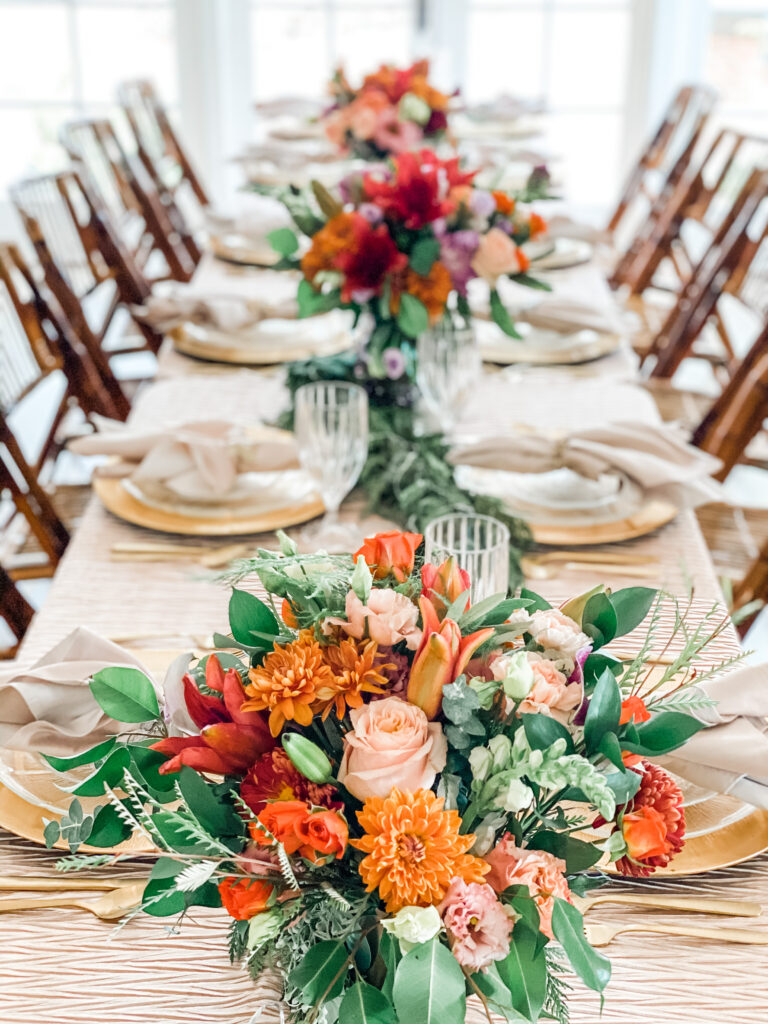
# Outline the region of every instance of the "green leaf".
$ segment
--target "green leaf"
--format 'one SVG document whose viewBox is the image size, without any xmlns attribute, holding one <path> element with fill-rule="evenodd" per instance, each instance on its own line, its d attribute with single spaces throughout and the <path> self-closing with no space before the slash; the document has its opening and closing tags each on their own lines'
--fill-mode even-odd
<svg viewBox="0 0 768 1024">
<path fill-rule="evenodd" d="M 584 663 L 583 670 L 585 687 L 589 690 L 599 677 L 605 670 L 609 670 L 617 677 L 621 674 L 624 668 L 623 662 L 605 653 L 590 653 Z"/>
<path fill-rule="evenodd" d="M 616 614 L 617 623 L 615 637 L 623 636 L 630 632 L 643 621 L 651 607 L 657 595 L 658 591 L 652 588 L 640 587 L 628 587 L 612 593 L 609 598 Z"/>
<path fill-rule="evenodd" d="M 298 249 L 298 240 L 295 234 L 290 228 L 283 227 L 272 231 L 266 235 L 266 240 L 275 251 L 284 257 L 288 257 L 294 254 Z"/>
<path fill-rule="evenodd" d="M 77 755 L 66 758 L 61 758 L 43 754 L 44 759 L 57 771 L 64 772 L 85 765 L 97 762 L 107 755 L 116 744 L 116 738 L 112 737 Z"/>
<path fill-rule="evenodd" d="M 620 771 L 626 770 L 623 762 L 622 753 L 622 749 L 615 733 L 611 732 L 605 732 L 598 743 L 598 750 Z"/>
<path fill-rule="evenodd" d="M 619 728 L 619 721 L 621 714 L 621 692 L 615 677 L 610 670 L 605 670 L 599 678 L 595 686 L 588 708 L 584 726 L 584 739 L 588 751 L 593 752 L 598 750 L 601 739 L 606 732 L 617 733 Z"/>
<path fill-rule="evenodd" d="M 164 894 L 168 894 L 142 908 L 148 915 L 157 917 L 174 916 L 181 913 L 187 908 L 188 904 L 185 898 L 188 894 L 178 891 L 175 887 L 175 876 L 183 870 L 185 865 L 181 862 L 168 858 L 161 858 L 154 866 L 142 898 L 144 902 Z"/>
<path fill-rule="evenodd" d="M 564 833 L 549 831 L 540 831 L 527 839 L 528 848 L 545 851 L 565 861 L 567 874 L 574 874 L 585 871 L 599 860 L 602 855 L 602 851 L 592 844 L 578 840 Z"/>
<path fill-rule="evenodd" d="M 316 289 L 303 277 L 297 288 L 297 299 L 300 319 L 337 308 L 343 305 L 339 289 L 323 292 Z"/>
<path fill-rule="evenodd" d="M 605 776 L 606 783 L 615 795 L 616 805 L 621 806 L 627 803 L 637 792 L 639 788 L 641 780 L 641 775 L 637 772 L 630 770 L 626 771 L 611 773 Z"/>
<path fill-rule="evenodd" d="M 525 599 L 529 602 L 527 610 L 531 612 L 550 609 L 552 606 L 546 599 L 527 588 L 523 587 L 520 592 L 521 597 Z"/>
<path fill-rule="evenodd" d="M 502 301 L 496 289 L 492 289 L 490 293 L 490 307 L 491 317 L 504 334 L 513 339 L 522 340 L 522 337 L 516 329 L 513 321 Z"/>
<path fill-rule="evenodd" d="M 430 942 L 417 945 L 402 959 L 397 968 L 393 988 L 393 1000 L 399 1020 L 408 1024 L 464 1024 L 466 1008 L 465 978 L 459 965 L 447 947 L 441 944 L 438 938 L 433 938 Z"/>
<path fill-rule="evenodd" d="M 139 782 L 144 784 L 150 790 L 151 794 L 161 802 L 167 802 L 169 795 L 173 794 L 175 785 L 178 775 L 174 773 L 160 774 L 160 766 L 167 762 L 167 756 L 144 746 L 130 745 L 128 749 L 130 754 L 130 772 Z"/>
<path fill-rule="evenodd" d="M 408 293 L 403 293 L 400 297 L 400 304 L 397 314 L 397 324 L 404 334 L 411 338 L 416 338 L 427 330 L 429 323 L 428 311 L 423 303 L 416 297 Z"/>
<path fill-rule="evenodd" d="M 99 766 L 82 782 L 76 785 L 71 791 L 76 796 L 98 796 L 104 793 L 107 786 L 112 790 L 122 783 L 124 771 L 130 760 L 130 755 L 127 747 L 120 746 L 115 748 Z"/>
<path fill-rule="evenodd" d="M 581 628 L 593 641 L 593 649 L 595 650 L 611 641 L 616 636 L 617 622 L 617 614 L 608 596 L 603 592 L 598 592 L 589 598 L 582 613 Z"/>
<path fill-rule="evenodd" d="M 89 686 L 95 699 L 104 712 L 118 722 L 129 723 L 137 723 L 149 721 L 159 716 L 159 704 L 153 684 L 147 676 L 137 669 L 128 667 L 108 667 L 96 673 Z"/>
<path fill-rule="evenodd" d="M 591 946 L 584 935 L 583 916 L 574 906 L 556 896 L 552 919 L 552 927 L 555 938 L 560 943 L 574 970 L 587 987 L 597 992 L 602 992 L 610 980 L 611 972 L 610 961 Z"/>
<path fill-rule="evenodd" d="M 92 829 L 87 842 L 92 846 L 101 848 L 115 846 L 129 838 L 132 833 L 131 827 L 121 819 L 115 807 L 110 803 L 99 809 L 95 817 Z"/>
<path fill-rule="evenodd" d="M 379 940 L 378 954 L 383 971 L 383 976 L 380 987 L 385 996 L 391 1001 L 392 997 L 396 969 L 400 958 L 399 945 L 396 939 L 387 932 L 382 930 Z"/>
<path fill-rule="evenodd" d="M 253 630 L 274 636 L 280 635 L 280 626 L 275 616 L 269 607 L 254 595 L 245 591 L 233 588 L 229 604 L 229 617 L 230 627 L 233 637 L 239 642 L 252 646 L 254 641 Z M 265 644 L 259 644 L 260 649 L 264 649 Z"/>
<path fill-rule="evenodd" d="M 59 839 L 60 837 L 60 827 L 58 822 L 54 820 L 49 820 L 45 826 L 43 834 L 45 842 L 46 848 L 52 848 Z"/>
<path fill-rule="evenodd" d="M 526 925 L 518 923 L 513 932 L 509 953 L 504 960 L 497 962 L 498 974 L 511 993 L 512 1007 L 531 1021 L 538 1020 L 546 995 L 547 964 L 544 954 L 538 950 L 536 934 Z"/>
<path fill-rule="evenodd" d="M 427 236 L 420 239 L 414 245 L 410 255 L 409 262 L 412 269 L 418 274 L 424 276 L 428 275 L 432 267 L 440 252 L 440 243 L 436 238 Z"/>
<path fill-rule="evenodd" d="M 394 1008 L 389 1000 L 380 990 L 362 981 L 358 981 L 346 991 L 340 1005 L 338 1019 L 340 1024 L 397 1024 L 397 1019 Z"/>
<path fill-rule="evenodd" d="M 636 726 L 638 741 L 622 741 L 623 748 L 631 752 L 643 755 L 658 756 L 669 753 L 683 745 L 694 735 L 706 727 L 704 723 L 682 712 L 670 711 L 654 715 L 651 720 Z"/>
<path fill-rule="evenodd" d="M 495 962 L 491 963 L 488 967 L 471 975 L 471 981 L 484 995 L 491 1009 L 501 1015 L 512 1024 L 526 1024 L 530 1019 L 513 1008 L 510 991 L 500 978 Z"/>
<path fill-rule="evenodd" d="M 242 835 L 244 830 L 243 820 L 230 805 L 223 802 L 216 796 L 200 774 L 187 766 L 183 766 L 178 776 L 179 788 L 191 812 L 205 831 L 215 837 Z"/>
<path fill-rule="evenodd" d="M 552 286 L 548 283 L 532 276 L 526 273 L 519 273 L 512 276 L 512 280 L 519 284 L 538 290 L 548 291 L 552 291 Z"/>
<path fill-rule="evenodd" d="M 565 753 L 570 754 L 574 753 L 574 746 L 572 736 L 568 729 L 555 719 L 547 715 L 539 714 L 524 714 L 520 716 L 526 737 L 531 748 L 538 750 L 546 750 L 558 739 L 564 739 L 566 743 Z"/>
<path fill-rule="evenodd" d="M 304 956 L 299 964 L 288 976 L 289 983 L 300 990 L 309 1004 L 314 1004 L 339 995 L 343 988 L 347 966 L 347 949 L 343 940 L 326 940 L 313 945 Z"/>
</svg>

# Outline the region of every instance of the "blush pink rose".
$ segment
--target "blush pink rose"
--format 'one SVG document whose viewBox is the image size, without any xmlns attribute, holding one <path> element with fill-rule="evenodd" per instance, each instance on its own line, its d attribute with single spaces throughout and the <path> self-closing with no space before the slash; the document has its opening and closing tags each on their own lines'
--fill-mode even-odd
<svg viewBox="0 0 768 1024">
<path fill-rule="evenodd" d="M 363 801 L 372 796 L 387 797 L 394 787 L 410 792 L 431 787 L 438 773 L 446 765 L 447 743 L 439 723 L 430 723 L 421 708 L 395 697 L 390 697 L 350 711 L 350 717 L 353 727 L 344 737 L 344 752 L 338 775 L 339 780 L 353 796 Z"/>
<path fill-rule="evenodd" d="M 453 955 L 460 965 L 472 971 L 483 970 L 493 962 L 504 959 L 510 951 L 510 936 L 514 923 L 514 917 L 501 903 L 490 885 L 477 883 L 469 883 L 454 877 L 439 908 L 449 939 Z"/>
<path fill-rule="evenodd" d="M 506 233 L 499 228 L 491 228 L 486 234 L 481 236 L 478 247 L 471 262 L 471 269 L 479 276 L 494 286 L 499 276 L 506 274 L 513 274 L 522 270 L 523 266 L 517 245 L 512 240 Z"/>
<path fill-rule="evenodd" d="M 555 712 L 568 713 L 580 706 L 582 699 L 582 687 L 579 682 L 568 683 L 565 675 L 558 669 L 554 663 L 535 652 L 529 652 L 527 656 L 528 663 L 533 673 L 533 684 L 527 696 L 519 706 L 520 713 L 542 713 L 552 716 Z"/>
<path fill-rule="evenodd" d="M 419 610 L 406 596 L 390 589 L 373 588 L 365 605 L 352 590 L 347 595 L 345 606 L 347 620 L 334 617 L 326 618 L 321 627 L 327 636 L 335 625 L 350 637 L 361 639 L 366 635 L 380 646 L 392 646 L 404 640 L 410 650 L 415 650 L 421 641 L 421 631 L 417 625 Z"/>
<path fill-rule="evenodd" d="M 551 922 L 555 896 L 571 903 L 571 894 L 564 874 L 566 866 L 564 861 L 544 851 L 518 849 L 511 833 L 506 833 L 493 850 L 484 857 L 491 866 L 491 870 L 486 877 L 486 882 L 499 894 L 510 886 L 525 885 L 536 903 L 540 919 L 540 931 L 553 939 Z"/>
</svg>

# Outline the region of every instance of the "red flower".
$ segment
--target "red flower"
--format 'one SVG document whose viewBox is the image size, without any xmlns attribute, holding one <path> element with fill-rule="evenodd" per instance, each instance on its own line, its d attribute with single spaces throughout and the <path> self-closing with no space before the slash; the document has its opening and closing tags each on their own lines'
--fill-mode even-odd
<svg viewBox="0 0 768 1024">
<path fill-rule="evenodd" d="M 266 909 L 273 896 L 274 890 L 273 886 L 259 879 L 239 878 L 231 876 L 224 879 L 219 883 L 218 888 L 223 906 L 235 920 L 247 920 Z"/>
<path fill-rule="evenodd" d="M 303 800 L 313 805 L 339 809 L 343 805 L 338 799 L 338 791 L 332 785 L 318 785 L 311 782 L 299 773 L 281 747 L 262 755 L 251 768 L 240 787 L 240 795 L 243 800 L 254 813 L 258 815 L 268 803 L 276 801 L 288 801 Z"/>
<path fill-rule="evenodd" d="M 393 530 L 379 533 L 369 538 L 365 538 L 363 544 L 353 555 L 355 562 L 361 555 L 373 572 L 374 579 L 383 579 L 392 574 L 399 584 L 404 582 L 413 570 L 415 554 L 424 537 L 420 534 Z"/>
<path fill-rule="evenodd" d="M 216 656 L 210 656 L 206 664 L 206 687 L 219 693 L 222 697 L 205 695 L 198 688 L 190 675 L 185 675 L 183 681 L 185 700 L 190 717 L 202 732 L 196 737 L 167 737 L 150 747 L 170 757 L 159 769 L 162 774 L 179 771 L 184 764 L 198 771 L 216 774 L 244 774 L 260 755 L 272 749 L 275 745 L 264 716 L 259 712 L 240 710 L 247 697 L 238 673 L 235 669 L 229 669 L 225 674 Z"/>
<path fill-rule="evenodd" d="M 417 153 L 403 153 L 395 159 L 395 180 L 382 181 L 369 174 L 364 177 L 363 186 L 366 197 L 380 207 L 386 216 L 393 220 L 402 222 L 406 228 L 417 230 L 452 211 L 455 205 L 446 198 L 448 191 L 458 185 L 471 184 L 474 174 L 464 174 L 459 170 L 458 159 L 441 161 L 430 150 L 423 150 Z"/>
<path fill-rule="evenodd" d="M 616 867 L 622 874 L 635 877 L 649 876 L 656 868 L 666 866 L 684 846 L 685 824 L 681 791 L 670 775 L 658 766 L 649 762 L 643 762 L 640 789 L 623 810 L 621 830 L 629 852 L 616 862 Z M 605 820 L 598 818 L 594 824 L 599 827 Z"/>
<path fill-rule="evenodd" d="M 644 701 L 638 695 L 632 695 L 623 701 L 621 705 L 621 714 L 619 722 L 620 725 L 630 723 L 642 723 L 647 721 L 652 717 L 646 706 Z"/>
<path fill-rule="evenodd" d="M 365 301 L 373 295 L 379 293 L 386 277 L 390 274 L 404 268 L 407 264 L 407 255 L 399 251 L 386 225 L 372 226 L 362 215 L 354 213 L 353 244 L 338 254 L 334 262 L 336 267 L 344 273 L 345 279 L 341 289 L 342 301 L 348 302 L 354 299 Z"/>
</svg>

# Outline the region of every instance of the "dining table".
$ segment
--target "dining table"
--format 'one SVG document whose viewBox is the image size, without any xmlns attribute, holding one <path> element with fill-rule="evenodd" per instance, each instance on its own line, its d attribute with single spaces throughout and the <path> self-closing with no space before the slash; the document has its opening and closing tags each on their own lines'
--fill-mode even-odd
<svg viewBox="0 0 768 1024">
<path fill-rule="evenodd" d="M 178 925 L 141 914 L 117 926 L 77 909 L 61 909 L 3 914 L 0 966 L 0 1020 L 9 1024 L 141 1024 L 197 1021 L 203 1024 L 247 1024 L 275 1001 L 274 985 L 230 964 L 226 952 L 227 918 L 217 911 L 194 907 Z M 123 644 L 161 678 L 163 666 L 184 650 L 203 652 L 213 631 L 227 632 L 228 587 L 198 560 L 199 539 L 157 534 L 114 517 L 93 494 L 18 655 L 19 665 L 31 664 L 79 625 Z M 765 947 L 630 931 L 611 942 L 612 978 L 601 1009 L 599 997 L 575 982 L 569 996 L 572 1024 L 703 1024 L 764 1024 L 768 1010 L 768 960 Z M 512 367 L 485 373 L 467 397 L 455 430 L 457 435 L 512 432 L 518 427 L 553 429 L 627 421 L 654 424 L 660 421 L 653 400 L 635 378 L 629 359 L 618 372 L 607 373 L 598 365 L 552 369 Z M 160 355 L 158 377 L 139 392 L 129 420 L 132 427 L 171 426 L 185 421 L 225 418 L 237 423 L 273 422 L 288 402 L 283 367 L 252 369 L 208 364 L 179 355 L 168 344 Z M 636 539 L 589 548 L 610 558 L 630 552 L 651 570 L 647 580 L 624 575 L 619 564 L 609 572 L 575 568 L 526 584 L 554 604 L 601 584 L 615 589 L 639 584 L 661 587 L 682 602 L 690 601 L 689 622 L 715 621 L 726 614 L 721 588 L 693 510 L 682 510 L 667 525 Z M 695 876 L 610 881 L 619 891 L 757 900 L 768 908 L 768 854 L 733 866 Z M 51 873 L 59 854 L 4 832 L 0 834 L 0 876 Z M 367 531 L 391 525 L 355 491 L 340 509 L 353 551 Z M 190 548 L 190 556 L 144 561 L 114 558 L 121 543 L 170 541 Z M 606 302 L 610 297 L 597 264 L 559 272 L 574 288 L 590 288 Z M 706 660 L 713 664 L 740 654 L 737 631 L 728 625 L 707 649 Z M 654 911 L 652 917 L 633 915 L 632 921 L 718 925 L 718 919 L 684 912 Z M 627 908 L 607 904 L 598 911 L 601 924 L 627 923 Z M 656 643 L 664 645 L 673 628 L 675 602 L 668 601 Z M 613 645 L 623 655 L 635 653 L 642 642 L 642 628 Z M 199 274 L 244 275 L 206 256 Z M 276 547 L 274 535 L 241 538 L 251 546 Z M 147 866 L 140 860 L 123 862 L 125 872 L 140 874 Z M 259 593 L 259 582 L 249 578 L 240 584 Z M 744 921 L 744 928 L 766 928 L 759 919 Z M 210 547 L 230 542 L 210 539 Z"/>
</svg>

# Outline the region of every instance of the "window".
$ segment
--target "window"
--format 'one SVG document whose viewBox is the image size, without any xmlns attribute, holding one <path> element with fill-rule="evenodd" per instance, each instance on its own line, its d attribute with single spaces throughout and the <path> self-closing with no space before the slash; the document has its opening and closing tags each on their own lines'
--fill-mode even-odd
<svg viewBox="0 0 768 1024">
<path fill-rule="evenodd" d="M 712 0 L 710 29 L 704 71 L 704 78 L 711 83 L 720 96 L 720 112 L 722 120 L 742 130 L 759 134 L 768 133 L 768 10 L 764 0 L 750 3 L 743 0 Z"/>
<path fill-rule="evenodd" d="M 7 142 L 0 149 L 0 189 L 26 174 L 55 169 L 64 162 L 58 143 L 59 126 L 70 117 L 111 112 L 116 86 L 123 78 L 152 77 L 169 105 L 177 101 L 175 30 L 175 0 L 0 0 L 0 138 Z"/>
</svg>

